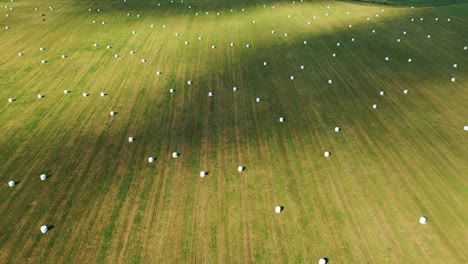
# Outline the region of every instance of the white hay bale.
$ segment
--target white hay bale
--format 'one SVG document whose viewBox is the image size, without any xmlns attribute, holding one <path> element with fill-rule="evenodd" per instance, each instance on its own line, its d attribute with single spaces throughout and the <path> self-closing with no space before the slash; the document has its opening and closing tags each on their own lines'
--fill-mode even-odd
<svg viewBox="0 0 468 264">
<path fill-rule="evenodd" d="M 130 51 L 130 54 L 133 55 L 135 54 L 135 51 L 131 50 L 133 51 Z"/>
<path fill-rule="evenodd" d="M 70 91 L 66 89 L 64 90 L 64 94 L 66 94 L 70 93 Z"/>
<path fill-rule="evenodd" d="M 173 152 L 172 155 L 173 158 L 177 158 L 180 157 L 180 154 L 176 152 Z"/>
<path fill-rule="evenodd" d="M 308 42 L 305 40 L 303 42 L 304 45 L 307 45 Z"/>
<path fill-rule="evenodd" d="M 325 152 L 324 153 L 324 157 L 328 157 L 332 154 L 331 153 L 327 151 Z"/>
<path fill-rule="evenodd" d="M 94 24 L 96 24 L 96 21 L 94 20 L 91 22 Z"/>
<path fill-rule="evenodd" d="M 42 99 L 43 97 L 43 95 L 42 94 L 38 94 L 37 97 L 38 99 Z"/>
<path fill-rule="evenodd" d="M 119 58 L 119 54 L 115 54 L 114 56 L 115 58 Z"/>
<path fill-rule="evenodd" d="M 383 96 L 384 96 L 385 92 L 384 91 L 380 91 L 380 95 Z"/>
<path fill-rule="evenodd" d="M 436 21 L 438 21 L 440 19 L 436 17 L 435 20 Z"/>
<path fill-rule="evenodd" d="M 330 78 L 328 81 L 328 84 L 332 84 L 333 82 Z"/>
<path fill-rule="evenodd" d="M 41 181 L 45 181 L 47 177 L 47 175 L 46 174 L 42 174 L 41 173 L 40 178 Z"/>
<path fill-rule="evenodd" d="M 156 73 L 157 75 L 161 75 L 163 73 L 161 71 L 157 71 Z"/>
<path fill-rule="evenodd" d="M 211 48 L 214 49 L 217 47 L 214 45 L 212 45 Z"/>
<path fill-rule="evenodd" d="M 451 82 L 456 82 L 456 78 L 452 77 L 451 80 Z"/>
<path fill-rule="evenodd" d="M 188 85 L 192 85 L 193 83 L 190 79 L 187 83 Z"/>
<path fill-rule="evenodd" d="M 155 160 L 155 158 L 153 157 L 149 157 L 148 160 L 148 162 L 153 163 Z"/>
<path fill-rule="evenodd" d="M 262 65 L 267 66 L 268 63 L 266 61 L 262 63 L 264 64 Z"/>
<path fill-rule="evenodd" d="M 288 33 L 285 33 L 284 36 L 287 37 L 288 35 Z"/>
<path fill-rule="evenodd" d="M 290 79 L 293 80 L 295 79 L 295 76 L 290 76 Z"/>
<path fill-rule="evenodd" d="M 106 96 L 107 94 L 105 92 L 101 92 L 100 95 L 102 97 Z"/>
<path fill-rule="evenodd" d="M 322 258 L 319 260 L 319 264 L 326 264 L 327 263 L 327 259 L 326 258 Z"/>
<path fill-rule="evenodd" d="M 285 121 L 283 117 L 280 117 L 279 120 L 279 122 L 283 123 Z"/>
<path fill-rule="evenodd" d="M 373 104 L 372 108 L 375 109 L 379 108 L 378 107 L 378 105 L 377 104 Z"/>
<path fill-rule="evenodd" d="M 463 130 L 464 128 L 464 131 L 468 131 L 468 126 L 464 126 Z"/>
<path fill-rule="evenodd" d="M 466 46 L 462 49 L 464 50 L 468 50 L 468 46 Z"/>
<path fill-rule="evenodd" d="M 307 24 L 310 25 L 311 25 L 311 21 L 308 21 Z"/>
<path fill-rule="evenodd" d="M 209 92 L 208 95 L 209 97 L 213 97 L 214 95 L 214 93 L 213 92 Z"/>
<path fill-rule="evenodd" d="M 154 24 L 151 24 L 150 27 L 153 28 L 154 28 Z"/>
<path fill-rule="evenodd" d="M 82 93 L 83 98 L 84 97 L 87 97 L 88 95 L 88 93 L 84 92 L 86 93 Z"/>
<path fill-rule="evenodd" d="M 13 181 L 9 181 L 8 183 L 9 187 L 14 187 L 15 186 L 15 182 Z"/>
<path fill-rule="evenodd" d="M 115 111 L 110 111 L 110 116 L 115 116 L 116 112 L 115 114 Z"/>
<path fill-rule="evenodd" d="M 423 18 L 420 18 L 420 21 L 423 21 Z"/>
<path fill-rule="evenodd" d="M 186 40 L 184 44 L 187 45 L 190 43 L 187 41 Z"/>
<path fill-rule="evenodd" d="M 260 98 L 256 98 L 256 101 L 257 103 L 261 101 L 261 99 Z"/>
<path fill-rule="evenodd" d="M 276 206 L 275 209 L 275 213 L 282 213 L 280 212 L 284 209 L 283 208 L 282 206 Z"/>
<path fill-rule="evenodd" d="M 277 33 L 273 30 L 273 31 L 270 32 L 273 34 Z"/>
<path fill-rule="evenodd" d="M 409 60 L 408 58 L 408 63 L 411 63 L 412 61 L 411 57 Z"/>
<path fill-rule="evenodd" d="M 147 62 L 147 60 L 145 59 L 141 59 L 142 64 L 143 63 Z"/>
<path fill-rule="evenodd" d="M 164 25 L 161 27 L 165 28 L 168 26 Z"/>
<path fill-rule="evenodd" d="M 341 129 L 340 127 L 335 127 L 334 131 L 338 133 L 342 130 Z"/>
<path fill-rule="evenodd" d="M 457 64 L 453 64 L 453 68 L 457 68 L 459 66 Z"/>
<path fill-rule="evenodd" d="M 234 45 L 234 43 L 230 43 L 230 46 L 233 47 Z"/>
<path fill-rule="evenodd" d="M 397 39 L 397 42 L 401 42 L 401 39 Z"/>
<path fill-rule="evenodd" d="M 200 35 L 198 38 L 198 40 L 202 40 L 203 39 Z"/>
<path fill-rule="evenodd" d="M 96 43 L 94 43 L 93 46 L 96 47 L 99 45 Z"/>
<path fill-rule="evenodd" d="M 179 36 L 179 33 L 175 33 L 175 36 Z"/>
<path fill-rule="evenodd" d="M 325 16 L 329 16 L 328 12 L 327 14 L 326 12 Z"/>
<path fill-rule="evenodd" d="M 452 20 L 449 18 L 446 20 L 449 22 Z"/>
<path fill-rule="evenodd" d="M 132 14 L 128 13 L 127 12 L 127 16 L 130 16 Z"/>
<path fill-rule="evenodd" d="M 372 33 L 375 33 L 377 31 L 374 29 L 373 28 Z"/>
<path fill-rule="evenodd" d="M 304 70 L 302 69 L 305 69 L 305 67 L 306 66 L 302 65 L 301 64 L 300 69 Z"/>
<path fill-rule="evenodd" d="M 404 94 L 408 94 L 408 90 L 406 89 L 404 90 L 403 91 Z"/>
<path fill-rule="evenodd" d="M 10 103 L 14 102 L 15 99 L 13 98 L 9 98 L 8 101 Z"/>
<path fill-rule="evenodd" d="M 244 166 L 238 166 L 238 172 L 242 172 L 246 169 L 245 168 Z"/>
<path fill-rule="evenodd" d="M 40 229 L 41 233 L 45 234 L 46 233 L 48 232 L 48 227 L 45 225 L 41 226 Z"/>
<path fill-rule="evenodd" d="M 40 48 L 39 47 L 40 51 L 45 51 L 45 48 L 41 47 Z"/>
<path fill-rule="evenodd" d="M 339 47 L 339 46 L 342 44 L 338 42 L 338 43 L 335 45 Z"/>
<path fill-rule="evenodd" d="M 426 224 L 427 222 L 427 218 L 425 216 L 421 216 L 419 220 L 420 223 L 422 224 Z"/>
<path fill-rule="evenodd" d="M 333 52 L 332 57 L 336 57 L 337 55 L 338 54 L 334 53 Z"/>
<path fill-rule="evenodd" d="M 128 142 L 134 142 L 134 137 L 129 137 L 128 140 Z"/>
<path fill-rule="evenodd" d="M 389 57 L 385 57 L 385 61 L 389 61 Z"/>
<path fill-rule="evenodd" d="M 201 171 L 200 173 L 200 177 L 204 177 L 208 175 L 209 174 L 205 171 Z"/>
<path fill-rule="evenodd" d="M 371 19 L 368 17 L 365 19 L 368 21 Z"/>
<path fill-rule="evenodd" d="M 132 34 L 136 34 L 136 31 L 132 31 Z"/>
<path fill-rule="evenodd" d="M 232 91 L 237 91 L 239 89 L 236 87 L 231 88 L 234 90 Z"/>
<path fill-rule="evenodd" d="M 355 38 L 352 38 L 351 41 L 354 42 L 355 40 Z"/>
<path fill-rule="evenodd" d="M 109 49 L 113 48 L 109 45 L 105 48 Z"/>
<path fill-rule="evenodd" d="M 415 19 L 413 18 L 411 18 L 411 20 L 413 23 Z"/>
<path fill-rule="evenodd" d="M 5 26 L 5 29 L 8 30 L 10 29 L 9 26 Z"/>
<path fill-rule="evenodd" d="M 102 25 L 105 25 L 107 23 L 103 21 L 102 20 Z"/>
<path fill-rule="evenodd" d="M 255 19 L 254 21 L 252 21 L 253 24 L 257 24 L 256 23 Z"/>
<path fill-rule="evenodd" d="M 246 47 L 249 48 L 251 47 L 250 44 L 246 44 Z"/>
<path fill-rule="evenodd" d="M 45 60 L 41 60 L 42 65 L 43 64 L 47 63 L 47 61 Z"/>
<path fill-rule="evenodd" d="M 24 55 L 24 54 L 20 52 L 19 54 L 18 52 L 18 56 L 20 56 L 20 57 Z"/>
<path fill-rule="evenodd" d="M 408 33 L 405 31 L 401 32 L 405 35 Z"/>
<path fill-rule="evenodd" d="M 379 14 L 376 14 L 376 17 L 379 17 Z"/>
</svg>

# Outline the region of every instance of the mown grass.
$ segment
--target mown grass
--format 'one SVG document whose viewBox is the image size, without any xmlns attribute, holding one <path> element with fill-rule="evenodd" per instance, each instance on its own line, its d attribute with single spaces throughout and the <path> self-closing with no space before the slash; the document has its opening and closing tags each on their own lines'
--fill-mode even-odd
<svg viewBox="0 0 468 264">
<path fill-rule="evenodd" d="M 11 29 L 0 34 L 3 51 L 0 58 L 0 97 L 4 100 L 0 109 L 0 161 L 2 165 L 0 201 L 0 261 L 6 263 L 95 263 L 267 262 L 271 263 L 316 262 L 321 256 L 342 263 L 365 262 L 463 262 L 467 257 L 462 233 L 466 228 L 466 158 L 466 93 L 463 88 L 468 78 L 466 68 L 466 5 L 418 9 L 366 6 L 331 1 L 297 2 L 239 1 L 198 1 L 158 5 L 152 1 L 68 1 L 57 2 L 53 12 L 33 1 L 1 2 L 16 9 L 0 11 L 0 25 L 10 24 Z M 41 224 L 55 225 L 47 235 L 38 234 Z M 21 181 L 14 189 L 6 186 L 11 178 Z M 425 227 L 417 222 L 422 214 L 430 219 Z M 274 214 L 275 205 L 285 205 L 284 213 Z M 44 171 L 52 176 L 43 183 L 38 178 Z M 154 164 L 147 163 L 149 155 L 158 158 Z M 175 150 L 183 155 L 177 159 L 170 158 Z M 198 176 L 202 169 L 210 173 L 203 179 Z M 248 169 L 241 174 L 236 169 L 240 164 Z M 41 22 L 39 13 L 46 13 L 47 22 Z M 323 158 L 323 151 L 331 151 L 331 158 Z M 341 134 L 333 131 L 335 125 L 343 128 Z M 9 97 L 18 98 L 14 103 L 6 103 Z M 71 89 L 71 94 L 63 96 L 63 89 Z M 128 144 L 127 137 L 134 136 L 136 141 Z M 286 123 L 278 123 L 279 116 L 285 117 Z M 50 60 L 45 66 L 40 64 L 41 59 Z M 36 100 L 38 92 L 47 96 Z M 111 119 L 109 111 L 119 112 Z M 375 102 L 380 109 L 370 109 Z M 378 96 L 383 89 L 387 96 Z"/>
</svg>

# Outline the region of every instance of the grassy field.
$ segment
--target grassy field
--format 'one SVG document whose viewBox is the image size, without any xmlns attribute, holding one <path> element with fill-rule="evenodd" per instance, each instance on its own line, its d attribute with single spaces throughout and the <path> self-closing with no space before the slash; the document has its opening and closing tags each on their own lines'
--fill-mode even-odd
<svg viewBox="0 0 468 264">
<path fill-rule="evenodd" d="M 463 263 L 468 261 L 468 195 L 468 133 L 462 129 L 468 124 L 468 49 L 468 4 L 421 8 L 368 6 L 332 1 L 230 1 L 226 0 L 146 1 L 27 1 L 1 1 L 0 18 L 0 169 L 0 263 L 315 263 L 324 256 L 334 263 Z M 39 232 L 42 224 L 52 229 L 44 235 Z M 428 218 L 426 226 L 417 222 L 422 215 Z M 277 205 L 284 206 L 282 214 L 273 212 Z M 209 171 L 207 178 L 198 176 L 201 170 Z M 43 172 L 49 176 L 45 182 L 38 178 Z M 17 184 L 12 189 L 6 184 L 13 179 Z M 172 152 L 182 153 L 176 160 L 171 157 Z M 147 162 L 150 156 L 157 158 L 154 163 Z M 247 167 L 239 174 L 238 165 Z"/>
<path fill-rule="evenodd" d="M 427 7 L 431 6 L 450 5 L 457 4 L 468 3 L 468 0 L 341 0 L 339 1 L 357 2 L 361 2 L 375 4 L 383 5 L 404 6 Z"/>
</svg>

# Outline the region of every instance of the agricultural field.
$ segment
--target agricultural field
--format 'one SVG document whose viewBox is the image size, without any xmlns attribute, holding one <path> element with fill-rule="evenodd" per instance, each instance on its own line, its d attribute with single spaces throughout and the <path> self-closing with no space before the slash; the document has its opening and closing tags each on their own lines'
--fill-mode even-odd
<svg viewBox="0 0 468 264">
<path fill-rule="evenodd" d="M 428 7 L 373 5 L 345 1 L 193 0 L 155 1 L 53 0 L 49 1 L 1 0 L 0 13 L 0 229 L 0 263 L 318 263 L 322 257 L 333 263 L 468 263 L 468 61 L 468 3 Z M 427 224 L 419 223 L 421 215 L 427 218 Z"/>
</svg>

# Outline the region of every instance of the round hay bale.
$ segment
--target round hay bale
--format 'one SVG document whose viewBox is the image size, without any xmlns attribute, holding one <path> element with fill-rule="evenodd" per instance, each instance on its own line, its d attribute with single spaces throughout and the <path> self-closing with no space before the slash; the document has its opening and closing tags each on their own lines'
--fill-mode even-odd
<svg viewBox="0 0 468 264">
<path fill-rule="evenodd" d="M 70 91 L 66 89 L 64 90 L 64 94 L 66 94 L 70 93 Z"/>
<path fill-rule="evenodd" d="M 145 59 L 141 59 L 142 64 L 143 63 L 147 62 L 147 60 Z"/>
<path fill-rule="evenodd" d="M 115 54 L 114 57 L 117 58 L 120 56 L 117 54 Z"/>
<path fill-rule="evenodd" d="M 267 66 L 268 63 L 266 61 L 262 63 L 264 64 L 262 65 Z"/>
<path fill-rule="evenodd" d="M 378 107 L 378 105 L 377 104 L 373 104 L 372 108 L 375 109 L 379 108 Z"/>
<path fill-rule="evenodd" d="M 304 45 L 307 45 L 307 41 L 305 39 L 303 42 Z"/>
<path fill-rule="evenodd" d="M 40 229 L 41 233 L 45 234 L 46 233 L 48 232 L 48 227 L 45 225 L 41 226 Z"/>
<path fill-rule="evenodd" d="M 110 116 L 115 116 L 116 112 L 115 114 L 115 111 L 110 111 L 109 115 L 110 113 Z"/>
<path fill-rule="evenodd" d="M 335 127 L 334 131 L 338 133 L 342 130 L 341 129 L 340 127 Z"/>
<path fill-rule="evenodd" d="M 46 174 L 42 174 L 41 173 L 40 178 L 41 181 L 45 181 L 47 177 L 47 175 Z"/>
<path fill-rule="evenodd" d="M 175 91 L 175 89 L 170 89 L 170 93 L 174 93 Z"/>
<path fill-rule="evenodd" d="M 41 60 L 42 65 L 43 64 L 47 63 L 47 61 L 45 60 Z"/>
<path fill-rule="evenodd" d="M 261 99 L 260 98 L 256 98 L 256 101 L 257 103 L 261 101 Z"/>
<path fill-rule="evenodd" d="M 236 87 L 231 88 L 234 90 L 232 91 L 237 91 L 239 89 Z"/>
<path fill-rule="evenodd" d="M 187 83 L 188 85 L 192 85 L 193 83 L 190 79 Z"/>
<path fill-rule="evenodd" d="M 246 44 L 246 48 L 250 48 L 251 47 L 250 44 Z"/>
<path fill-rule="evenodd" d="M 43 97 L 43 95 L 42 94 L 38 94 L 37 97 L 38 99 L 42 99 Z"/>
<path fill-rule="evenodd" d="M 334 53 L 333 52 L 332 57 L 336 57 L 337 55 L 338 54 Z"/>
<path fill-rule="evenodd" d="M 305 67 L 306 66 L 302 65 L 301 64 L 300 69 L 304 70 L 302 69 L 305 69 Z"/>
<path fill-rule="evenodd" d="M 401 39 L 397 39 L 398 44 L 400 41 L 401 43 Z"/>
<path fill-rule="evenodd" d="M 295 76 L 290 76 L 290 80 L 294 80 L 295 78 Z"/>
<path fill-rule="evenodd" d="M 129 137 L 128 140 L 128 142 L 134 142 L 134 137 Z"/>
<path fill-rule="evenodd" d="M 20 56 L 20 57 L 24 55 L 24 54 L 20 52 L 19 54 L 18 52 L 18 56 Z"/>
<path fill-rule="evenodd" d="M 330 78 L 328 81 L 328 84 L 332 84 L 333 82 Z"/>
<path fill-rule="evenodd" d="M 214 45 L 212 45 L 211 48 L 214 49 L 217 47 Z"/>
<path fill-rule="evenodd" d="M 106 96 L 107 94 L 103 92 L 101 92 L 100 95 L 102 97 Z"/>
<path fill-rule="evenodd" d="M 327 151 L 325 152 L 324 153 L 324 157 L 329 157 L 331 154 L 331 152 Z"/>
<path fill-rule="evenodd" d="M 335 45 L 339 47 L 339 46 L 342 44 L 338 42 L 338 43 Z"/>
<path fill-rule="evenodd" d="M 385 57 L 385 61 L 389 61 L 389 57 Z"/>
<path fill-rule="evenodd" d="M 14 187 L 15 186 L 15 182 L 13 181 L 9 181 L 8 184 L 9 187 Z"/>
<path fill-rule="evenodd" d="M 83 98 L 84 97 L 87 97 L 89 95 L 86 93 L 82 93 Z"/>
<path fill-rule="evenodd" d="M 213 92 L 209 92 L 208 95 L 209 97 L 213 97 L 214 95 L 214 93 Z"/>
<path fill-rule="evenodd" d="M 384 96 L 385 92 L 384 91 L 380 91 L 380 95 L 383 96 Z"/>
<path fill-rule="evenodd" d="M 187 41 L 185 41 L 184 44 L 187 45 L 190 43 Z"/>
<path fill-rule="evenodd" d="M 8 101 L 10 103 L 14 102 L 16 100 L 13 98 L 9 98 Z"/>
<path fill-rule="evenodd" d="M 456 82 L 456 78 L 452 77 L 451 80 L 451 82 Z"/>
<path fill-rule="evenodd" d="M 276 206 L 275 209 L 275 213 L 279 213 L 278 214 L 282 212 L 283 211 L 283 207 L 281 206 Z"/>
<path fill-rule="evenodd" d="M 464 131 L 467 131 L 468 133 L 468 126 L 464 126 Z"/>
<path fill-rule="evenodd" d="M 177 158 L 180 157 L 180 153 L 174 152 L 173 151 L 172 156 L 173 158 Z"/>
<path fill-rule="evenodd" d="M 63 59 L 67 58 L 68 57 L 64 54 L 62 54 L 61 57 Z"/>
<path fill-rule="evenodd" d="M 404 90 L 403 91 L 404 94 L 408 94 L 408 90 L 406 89 Z"/>
<path fill-rule="evenodd" d="M 246 169 L 245 168 L 244 166 L 238 166 L 238 172 L 242 172 Z"/>
<path fill-rule="evenodd" d="M 161 71 L 157 71 L 156 73 L 157 75 L 161 75 L 163 73 Z"/>
<path fill-rule="evenodd" d="M 130 54 L 133 55 L 135 54 L 135 51 L 131 50 L 133 51 L 130 51 Z"/>
<path fill-rule="evenodd" d="M 328 259 L 326 258 L 322 258 L 319 260 L 319 264 L 326 264 L 328 261 Z"/>
<path fill-rule="evenodd" d="M 149 157 L 148 160 L 148 162 L 153 163 L 155 160 L 155 158 L 153 157 Z"/>
<path fill-rule="evenodd" d="M 277 33 L 273 30 L 273 31 L 270 32 L 273 34 Z"/>
<path fill-rule="evenodd" d="M 285 121 L 283 117 L 280 117 L 279 120 L 279 122 L 283 123 Z"/>
<path fill-rule="evenodd" d="M 201 171 L 200 173 L 200 177 L 204 177 L 208 175 L 208 172 L 204 171 Z"/>
<path fill-rule="evenodd" d="M 457 64 L 453 64 L 453 68 L 457 68 L 459 66 Z"/>
<path fill-rule="evenodd" d="M 421 216 L 419 220 L 420 223 L 422 224 L 426 224 L 427 222 L 427 218 L 425 216 Z"/>
<path fill-rule="evenodd" d="M 408 58 L 408 63 L 411 63 L 412 61 L 411 57 L 409 60 Z"/>
</svg>

